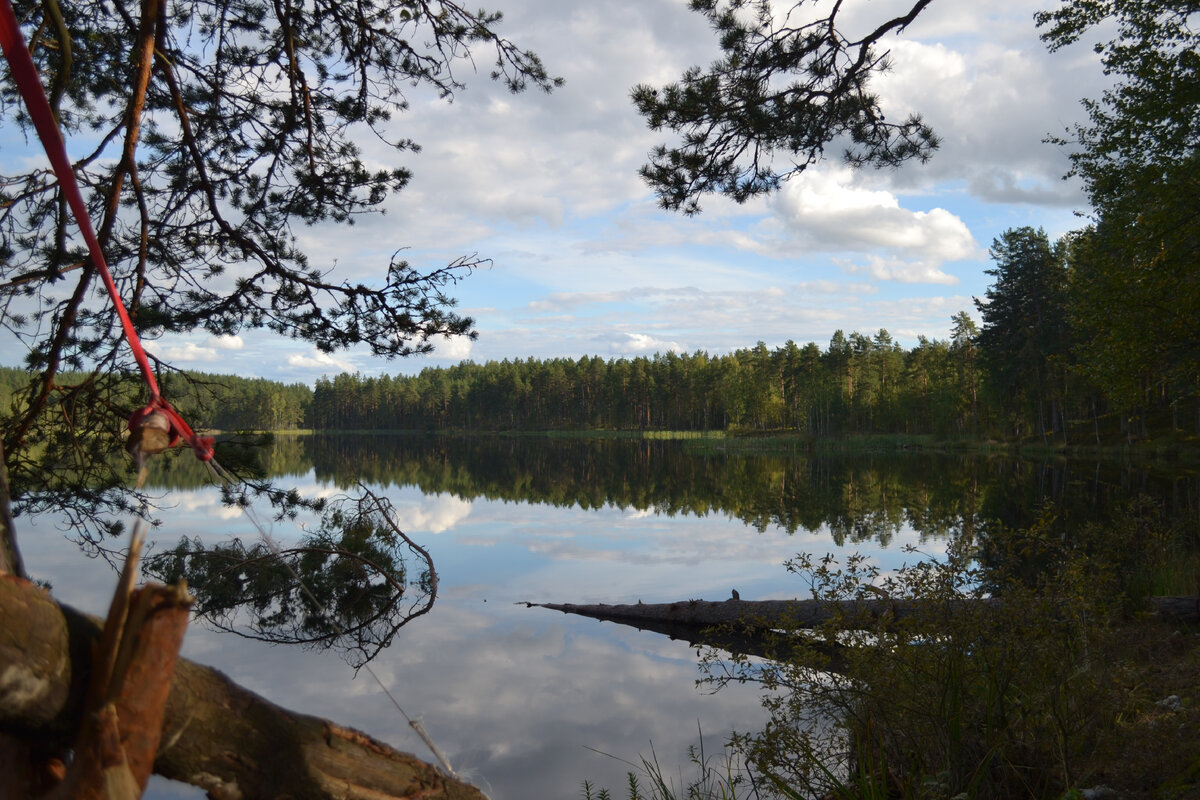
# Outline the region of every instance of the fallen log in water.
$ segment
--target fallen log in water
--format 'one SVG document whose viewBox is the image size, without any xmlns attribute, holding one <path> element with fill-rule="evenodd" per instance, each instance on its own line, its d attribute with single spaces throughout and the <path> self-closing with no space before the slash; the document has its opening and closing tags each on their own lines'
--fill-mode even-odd
<svg viewBox="0 0 1200 800">
<path fill-rule="evenodd" d="M 398 798 L 457 798 L 483 800 L 484 795 L 475 788 L 450 778 L 422 760 L 332 722 L 286 710 L 238 686 L 216 670 L 180 658 L 175 668 L 153 769 L 156 774 L 204 788 L 212 800 L 248 800 L 279 797 L 391 799 Z M 92 670 L 93 647 L 100 635 L 100 622 L 68 607 L 57 605 L 46 591 L 14 576 L 0 576 L 0 744 L 58 745 L 80 727 L 84 690 Z M 6 784 L 0 779 L 0 797 Z"/>
<path fill-rule="evenodd" d="M 904 619 L 930 606 L 912 600 L 879 598 L 874 599 L 835 601 L 807 600 L 772 600 L 754 601 L 735 599 L 720 601 L 691 600 L 665 603 L 615 605 L 605 604 L 582 604 L 524 603 L 528 607 L 540 607 L 593 618 L 649 628 L 652 624 L 700 629 L 723 626 L 735 626 L 741 629 L 802 629 L 819 627 L 832 620 L 877 621 L 884 617 L 895 620 Z M 1157 617 L 1178 624 L 1200 624 L 1200 597 L 1156 597 L 1146 601 Z M 1000 604 L 999 599 L 963 599 L 938 604 L 939 611 L 953 613 L 955 607 Z"/>
<path fill-rule="evenodd" d="M 669 603 L 640 603 L 631 605 L 526 603 L 527 607 L 540 607 L 603 620 L 630 624 L 655 623 L 696 627 L 738 626 L 743 629 L 797 629 L 816 628 L 833 619 L 877 619 L 886 614 L 897 619 L 911 614 L 918 606 L 910 601 L 886 599 L 835 601 L 803 600 L 768 600 L 756 601 L 732 599 L 723 601 L 688 600 Z"/>
</svg>

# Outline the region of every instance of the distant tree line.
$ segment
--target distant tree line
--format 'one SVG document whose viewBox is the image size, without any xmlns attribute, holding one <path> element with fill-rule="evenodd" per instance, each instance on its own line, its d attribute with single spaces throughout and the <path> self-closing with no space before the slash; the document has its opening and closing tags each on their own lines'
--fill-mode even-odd
<svg viewBox="0 0 1200 800">
<path fill-rule="evenodd" d="M 764 343 L 722 355 L 671 352 L 638 358 L 517 359 L 425 369 L 412 376 L 342 374 L 307 385 L 193 372 L 163 374 L 163 392 L 196 428 L 282 430 L 305 427 L 323 430 L 632 430 L 798 432 L 820 438 L 859 434 L 924 434 L 1083 443 L 1132 440 L 1169 430 L 1200 434 L 1200 294 L 1194 261 L 1195 235 L 1192 230 L 1160 229 L 1157 248 L 1117 250 L 1122 239 L 1102 222 L 1052 242 L 1041 229 L 1009 229 L 992 243 L 993 282 L 977 305 L 982 327 L 965 310 L 953 316 L 949 340 L 919 338 L 916 347 L 903 349 L 885 329 L 871 334 L 837 331 L 824 349 L 813 343 L 769 347 Z M 7 405 L 28 379 L 23 369 L 0 369 L 0 399 Z M 1138 224 L 1148 228 L 1158 217 L 1179 222 L 1183 210 L 1146 209 Z"/>
<path fill-rule="evenodd" d="M 952 341 L 921 340 L 917 348 L 906 351 L 883 329 L 872 335 L 837 332 L 824 352 L 814 342 L 800 347 L 794 341 L 773 349 L 762 343 L 724 355 L 670 352 L 649 357 L 607 359 L 596 357 L 512 360 L 426 369 L 416 376 L 372 377 L 344 374 L 317 382 L 310 412 L 314 427 L 324 429 L 389 429 L 539 430 L 548 429 L 683 430 L 800 430 L 819 436 L 865 431 L 969 433 L 975 423 L 970 393 L 979 380 L 970 317 L 957 317 L 962 334 Z"/>
<path fill-rule="evenodd" d="M 190 372 L 168 374 L 160 383 L 164 394 L 194 427 L 222 430 L 294 430 L 306 426 L 312 395 L 312 389 L 304 383 L 284 384 L 274 380 Z"/>
<path fill-rule="evenodd" d="M 273 380 L 185 371 L 159 374 L 159 384 L 163 395 L 195 429 L 238 430 L 295 430 L 306 424 L 313 393 L 310 387 L 301 383 L 285 384 Z M 26 370 L 10 367 L 0 367 L 0 407 L 6 411 L 22 401 L 22 392 L 29 384 L 29 374 Z M 123 419 L 145 402 L 145 388 L 138 378 L 131 377 L 120 401 L 128 406 L 119 417 Z M 88 373 L 61 372 L 56 382 L 65 388 L 89 379 Z"/>
<path fill-rule="evenodd" d="M 563 429 L 796 431 L 819 437 L 859 434 L 925 434 L 1101 444 L 1175 432 L 1200 435 L 1200 304 L 1195 225 L 1186 226 L 1186 212 L 1195 213 L 1196 198 L 1170 191 L 1173 210 L 1148 206 L 1138 219 L 1133 243 L 1102 216 L 1098 224 L 1052 242 L 1043 230 L 1026 227 L 1007 230 L 992 244 L 993 282 L 977 305 L 981 327 L 964 311 L 953 316 L 950 340 L 920 338 L 915 348 L 903 349 L 885 329 L 872 334 L 835 332 L 826 348 L 791 341 L 773 349 L 762 343 L 724 355 L 668 353 L 630 359 L 525 359 L 424 369 L 418 376 L 376 377 L 344 374 L 317 382 L 307 419 L 318 429 L 541 430 Z"/>
</svg>

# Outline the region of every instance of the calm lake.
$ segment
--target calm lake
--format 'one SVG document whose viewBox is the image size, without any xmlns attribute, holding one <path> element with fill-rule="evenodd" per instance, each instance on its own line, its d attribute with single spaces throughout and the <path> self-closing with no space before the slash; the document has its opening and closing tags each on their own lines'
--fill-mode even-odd
<svg viewBox="0 0 1200 800">
<path fill-rule="evenodd" d="M 316 435 L 279 438 L 259 459 L 278 484 L 311 496 L 336 496 L 366 486 L 393 503 L 402 529 L 431 553 L 441 582 L 433 611 L 403 628 L 371 666 L 410 716 L 419 718 L 458 773 L 497 800 L 578 797 L 584 779 L 623 797 L 627 765 L 653 753 L 679 786 L 695 775 L 686 755 L 702 731 L 706 750 L 717 753 L 730 730 L 753 730 L 765 721 L 754 687 L 730 687 L 713 695 L 697 685 L 697 650 L 659 635 L 524 605 L 522 601 L 566 603 L 626 603 L 728 598 L 735 588 L 744 600 L 806 596 L 807 587 L 782 567 L 795 554 L 862 553 L 887 570 L 917 558 L 905 544 L 933 558 L 944 552 L 946 538 L 964 530 L 983 536 L 991 525 L 1026 526 L 1051 504 L 1063 530 L 1097 520 L 1133 496 L 1148 495 L 1167 513 L 1195 516 L 1200 505 L 1200 476 L 1178 470 L 1091 462 L 1039 462 L 899 453 L 828 456 L 730 453 L 694 442 L 520 438 Z M 240 684 L 292 710 L 334 719 L 428 760 L 433 758 L 365 672 L 357 673 L 334 653 L 250 641 L 194 624 L 184 645 L 184 656 L 224 671 Z M 161 522 L 150 538 L 161 551 L 185 536 L 216 543 L 235 536 L 254 541 L 258 534 L 243 512 L 226 506 L 183 452 L 161 462 L 152 480 Z M 19 519 L 21 543 L 31 575 L 50 582 L 58 599 L 94 613 L 104 609 L 115 576 L 102 560 L 88 559 L 51 521 Z M 155 779 L 147 798 L 201 797 L 199 790 Z M 297 523 L 273 523 L 270 534 L 285 545 L 301 535 Z M 264 500 L 257 517 L 272 519 Z"/>
</svg>

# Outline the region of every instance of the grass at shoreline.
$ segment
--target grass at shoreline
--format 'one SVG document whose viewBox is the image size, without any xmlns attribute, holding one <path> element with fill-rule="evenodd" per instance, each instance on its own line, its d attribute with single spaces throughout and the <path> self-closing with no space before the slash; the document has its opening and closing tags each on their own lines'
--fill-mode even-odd
<svg viewBox="0 0 1200 800">
<path fill-rule="evenodd" d="M 486 431 L 457 429 L 435 430 L 384 429 L 380 430 L 339 430 L 298 429 L 260 432 L 284 435 L 333 435 L 485 437 L 581 440 L 632 440 L 683 441 L 698 449 L 726 453 L 779 453 L 846 454 L 900 452 L 1038 458 L 1042 459 L 1071 458 L 1122 461 L 1167 461 L 1187 465 L 1200 465 L 1200 440 L 1193 437 L 1171 437 L 1119 444 L 1066 444 L 965 437 L 941 437 L 930 434 L 855 434 L 833 437 L 815 437 L 803 433 L 783 431 L 696 431 L 600 429 L 574 430 L 559 429 Z"/>
<path fill-rule="evenodd" d="M 1141 601 L 1135 576 L 1162 563 L 1154 548 L 1132 547 L 1126 523 L 1082 528 L 1073 542 L 1054 534 L 1047 518 L 1027 529 L 995 532 L 990 543 L 1012 557 L 1038 553 L 1045 567 L 1033 576 L 1016 559 L 1005 556 L 988 566 L 979 562 L 973 537 L 953 539 L 944 554 L 883 574 L 863 556 L 835 560 L 800 555 L 788 565 L 821 600 L 863 599 L 866 586 L 909 600 L 915 610 L 903 616 L 847 610 L 811 634 L 818 642 L 838 642 L 837 657 L 784 634 L 771 660 L 754 659 L 710 649 L 700 663 L 708 689 L 744 682 L 759 684 L 770 721 L 762 730 L 731 733 L 716 770 L 693 758 L 697 770 L 679 786 L 665 778 L 653 757 L 634 763 L 627 794 L 602 793 L 585 783 L 583 797 L 637 800 L 746 800 L 834 798 L 838 800 L 1057 800 L 1195 800 L 1200 797 L 1200 631 L 1193 618 L 1155 617 Z M 999 595 L 1004 604 L 976 602 Z"/>
</svg>

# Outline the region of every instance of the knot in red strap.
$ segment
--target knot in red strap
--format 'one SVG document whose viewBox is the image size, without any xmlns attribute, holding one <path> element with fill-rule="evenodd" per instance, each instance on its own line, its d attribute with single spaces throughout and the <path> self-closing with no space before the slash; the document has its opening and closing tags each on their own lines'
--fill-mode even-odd
<svg viewBox="0 0 1200 800">
<path fill-rule="evenodd" d="M 132 414 L 129 420 L 128 426 L 132 436 L 139 436 L 138 442 L 146 427 L 154 427 L 164 431 L 168 435 L 163 447 L 145 452 L 158 452 L 167 447 L 175 446 L 181 438 L 188 443 L 200 461 L 210 461 L 214 455 L 214 438 L 198 436 L 171 405 L 160 397 L 154 397 L 150 403 Z M 156 414 L 163 422 L 158 424 L 152 419 Z"/>
</svg>

